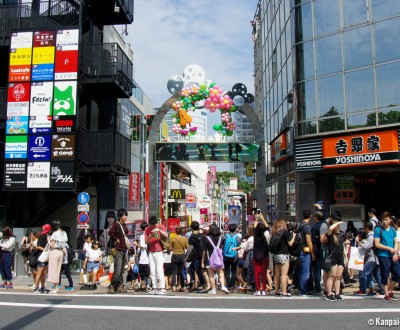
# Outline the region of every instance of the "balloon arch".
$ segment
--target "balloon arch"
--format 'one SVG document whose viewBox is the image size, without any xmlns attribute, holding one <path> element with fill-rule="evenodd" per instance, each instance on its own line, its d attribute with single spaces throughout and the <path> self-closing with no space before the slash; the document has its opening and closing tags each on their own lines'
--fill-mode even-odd
<svg viewBox="0 0 400 330">
<path fill-rule="evenodd" d="M 206 108 L 212 113 L 219 111 L 221 116 L 221 123 L 213 126 L 214 130 L 224 137 L 233 136 L 236 125 L 233 120 L 232 113 L 238 110 L 245 115 L 253 128 L 255 142 L 259 144 L 259 154 L 256 172 L 256 180 L 257 206 L 265 215 L 267 211 L 266 188 L 265 143 L 265 138 L 261 122 L 249 104 L 254 102 L 254 96 L 247 92 L 246 86 L 241 83 L 234 84 L 231 91 L 224 92 L 215 82 L 205 79 L 204 69 L 196 65 L 190 65 L 184 69 L 184 77 L 174 76 L 168 81 L 167 88 L 173 96 L 166 100 L 154 116 L 149 136 L 148 152 L 149 156 L 149 178 L 150 187 L 148 187 L 150 195 L 147 216 L 157 215 L 157 192 L 158 188 L 157 173 L 157 164 L 155 160 L 155 145 L 159 138 L 161 122 L 169 110 L 174 109 L 172 116 L 173 122 L 171 130 L 175 133 L 189 139 L 197 133 L 197 127 L 192 125 L 192 119 L 190 112 L 199 109 Z"/>
</svg>

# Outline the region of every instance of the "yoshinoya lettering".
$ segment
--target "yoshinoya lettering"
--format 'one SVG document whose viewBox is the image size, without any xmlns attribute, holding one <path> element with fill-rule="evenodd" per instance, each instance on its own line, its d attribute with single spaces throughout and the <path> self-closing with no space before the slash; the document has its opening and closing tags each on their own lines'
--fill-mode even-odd
<svg viewBox="0 0 400 330">
<path fill-rule="evenodd" d="M 322 161 L 320 160 L 314 160 L 312 161 L 300 161 L 296 162 L 296 167 L 300 167 L 317 166 L 322 166 Z"/>
<path fill-rule="evenodd" d="M 377 162 L 382 160 L 380 154 L 367 154 L 363 155 L 345 156 L 339 157 L 335 157 L 336 164 L 350 164 L 368 162 Z"/>
</svg>

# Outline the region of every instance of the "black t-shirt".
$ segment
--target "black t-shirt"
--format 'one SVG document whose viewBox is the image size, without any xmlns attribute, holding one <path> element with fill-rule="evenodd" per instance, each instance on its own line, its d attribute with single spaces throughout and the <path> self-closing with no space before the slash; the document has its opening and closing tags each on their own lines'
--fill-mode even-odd
<svg viewBox="0 0 400 330">
<path fill-rule="evenodd" d="M 213 247 L 207 238 L 208 237 L 211 239 L 215 246 L 217 246 L 218 241 L 220 237 L 221 237 L 221 242 L 219 246 L 222 251 L 223 251 L 224 246 L 225 242 L 225 237 L 221 235 L 221 236 L 211 236 L 203 237 L 205 238 L 201 241 L 203 242 L 201 249 L 204 250 L 208 251 L 208 254 L 211 256 L 212 253 L 214 248 Z"/>
<path fill-rule="evenodd" d="M 281 254 L 289 254 L 289 247 L 288 243 L 292 238 L 289 232 L 290 231 L 285 230 L 281 233 L 275 234 L 277 235 L 281 235 L 280 247 L 276 255 Z"/>
<path fill-rule="evenodd" d="M 199 260 L 200 260 L 202 256 L 201 243 L 204 239 L 204 235 L 199 233 L 195 234 L 193 234 L 189 237 L 189 241 L 188 243 L 193 246 L 192 259 Z"/>
<path fill-rule="evenodd" d="M 342 232 L 338 232 L 340 233 L 336 234 L 327 235 L 329 248 L 329 255 L 331 256 L 332 262 L 333 264 L 337 264 L 344 265 L 344 235 Z M 338 240 L 338 245 L 335 245 L 334 239 L 334 235 L 337 235 L 336 236 Z"/>
<path fill-rule="evenodd" d="M 47 240 L 47 235 L 41 235 L 38 237 L 37 246 L 43 247 L 42 248 L 44 249 L 46 246 L 48 241 Z M 37 250 L 36 256 L 37 254 L 38 256 L 44 251 L 40 250 Z"/>
<path fill-rule="evenodd" d="M 311 227 L 308 222 L 307 224 L 304 220 L 300 225 L 300 230 L 304 246 L 307 246 L 306 235 L 310 235 L 310 239 L 311 237 Z"/>
</svg>

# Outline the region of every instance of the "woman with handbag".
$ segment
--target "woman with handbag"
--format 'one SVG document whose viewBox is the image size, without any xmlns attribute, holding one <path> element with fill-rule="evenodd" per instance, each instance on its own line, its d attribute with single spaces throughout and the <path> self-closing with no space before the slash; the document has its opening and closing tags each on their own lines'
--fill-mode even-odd
<svg viewBox="0 0 400 330">
<path fill-rule="evenodd" d="M 340 295 L 340 282 L 344 267 L 344 235 L 340 231 L 340 224 L 345 223 L 342 221 L 336 221 L 328 228 L 327 234 L 329 250 L 327 260 L 328 258 L 328 264 L 330 260 L 330 269 L 328 273 L 327 285 L 326 289 L 327 293 L 325 299 L 329 301 L 342 301 L 343 299 Z M 336 292 L 333 295 L 333 289 Z"/>
<path fill-rule="evenodd" d="M 58 293 L 58 286 L 60 273 L 64 255 L 66 252 L 67 242 L 68 240 L 67 233 L 61 228 L 59 220 L 54 220 L 52 224 L 52 228 L 53 232 L 50 239 L 50 249 L 48 269 L 48 281 L 54 283 L 54 288 L 50 293 Z"/>
<path fill-rule="evenodd" d="M 42 225 L 42 231 L 37 241 L 36 249 L 37 265 L 37 274 L 35 278 L 35 286 L 34 293 L 49 293 L 50 291 L 45 288 L 45 282 L 48 265 L 48 261 L 43 261 L 39 260 L 41 255 L 48 245 L 49 239 L 49 233 L 52 227 L 48 224 Z M 38 286 L 40 281 L 41 287 Z"/>
<path fill-rule="evenodd" d="M 10 227 L 4 227 L 2 231 L 2 238 L 0 242 L 1 253 L 0 256 L 0 272 L 3 282 L 4 283 L 0 285 L 0 289 L 1 288 L 13 289 L 11 268 L 12 266 L 12 258 L 13 250 L 15 247 L 15 238 L 12 231 Z"/>
<path fill-rule="evenodd" d="M 32 237 L 33 233 L 31 229 L 27 229 L 26 233 L 23 237 L 20 243 L 20 253 L 23 257 L 24 263 L 24 267 L 25 277 L 27 277 L 31 275 L 31 273 L 29 267 L 28 259 L 30 252 L 30 244 Z"/>
</svg>

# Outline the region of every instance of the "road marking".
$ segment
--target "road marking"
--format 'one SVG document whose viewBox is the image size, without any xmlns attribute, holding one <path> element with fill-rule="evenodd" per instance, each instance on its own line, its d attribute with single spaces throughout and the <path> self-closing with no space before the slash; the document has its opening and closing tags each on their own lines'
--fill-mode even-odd
<svg viewBox="0 0 400 330">
<path fill-rule="evenodd" d="M 121 311 L 164 312 L 181 312 L 212 313 L 229 313 L 274 314 L 346 314 L 353 313 L 351 314 L 364 313 L 396 313 L 400 311 L 399 308 L 384 309 L 382 308 L 354 309 L 273 309 L 247 309 L 239 308 L 241 309 L 228 308 L 224 309 L 220 308 L 190 308 L 168 307 L 157 307 L 149 306 L 151 307 L 129 306 L 109 306 L 87 305 L 76 305 L 54 304 L 22 303 L 0 302 L 0 306 L 11 307 L 16 307 L 60 309 L 77 309 L 81 310 L 85 309 L 90 310 L 117 310 Z"/>
</svg>

